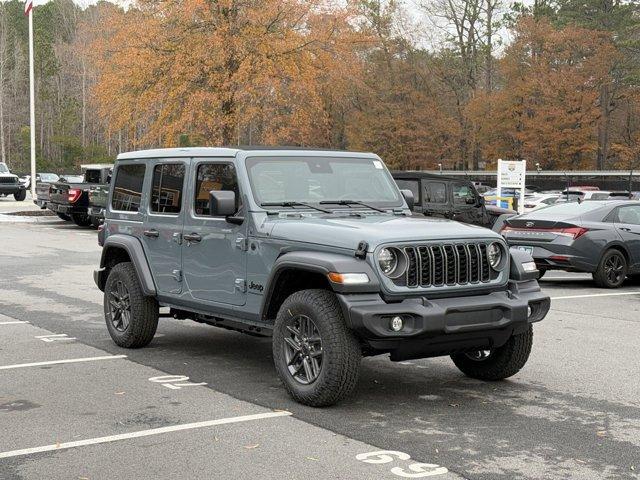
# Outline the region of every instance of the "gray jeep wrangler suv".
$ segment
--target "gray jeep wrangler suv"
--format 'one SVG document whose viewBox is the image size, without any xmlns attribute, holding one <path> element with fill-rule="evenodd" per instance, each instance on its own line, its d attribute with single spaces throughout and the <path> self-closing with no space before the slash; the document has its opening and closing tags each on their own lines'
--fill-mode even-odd
<svg viewBox="0 0 640 480">
<path fill-rule="evenodd" d="M 104 251 L 94 279 L 103 293 L 107 329 L 117 345 L 130 348 L 146 346 L 155 335 L 161 306 L 164 316 L 189 319 L 250 334 L 272 336 L 274 364 L 283 384 L 296 401 L 313 406 L 331 405 L 349 394 L 356 385 L 361 357 L 388 353 L 393 361 L 448 355 L 465 375 L 485 380 L 498 380 L 516 374 L 527 361 L 532 345 L 532 324 L 544 318 L 550 307 L 550 299 L 539 290 L 536 267 L 528 253 L 509 250 L 501 236 L 487 229 L 446 220 L 410 216 L 411 192 L 399 190 L 379 156 L 367 153 L 286 149 L 183 148 L 140 151 L 118 155 L 111 183 L 104 224 L 98 237 Z"/>
</svg>

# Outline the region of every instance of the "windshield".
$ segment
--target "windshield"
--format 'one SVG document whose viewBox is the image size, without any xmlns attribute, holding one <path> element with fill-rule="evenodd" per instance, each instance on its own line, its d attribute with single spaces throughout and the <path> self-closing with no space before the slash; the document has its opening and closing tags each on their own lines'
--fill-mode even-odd
<svg viewBox="0 0 640 480">
<path fill-rule="evenodd" d="M 57 182 L 59 178 L 58 175 L 50 173 L 42 173 L 44 174 L 40 174 L 40 181 L 45 182 Z"/>
<path fill-rule="evenodd" d="M 9 170 L 5 163 L 0 163 L 0 173 L 9 173 Z"/>
<path fill-rule="evenodd" d="M 60 178 L 60 181 L 68 183 L 82 183 L 84 179 L 84 177 L 80 175 L 69 175 Z"/>
<path fill-rule="evenodd" d="M 402 207 L 402 199 L 394 182 L 380 160 L 372 158 L 322 157 L 289 157 L 285 158 L 251 157 L 246 162 L 248 173 L 256 203 L 297 202 L 316 204 L 329 201 L 348 200 L 364 202 L 381 207 Z"/>
</svg>

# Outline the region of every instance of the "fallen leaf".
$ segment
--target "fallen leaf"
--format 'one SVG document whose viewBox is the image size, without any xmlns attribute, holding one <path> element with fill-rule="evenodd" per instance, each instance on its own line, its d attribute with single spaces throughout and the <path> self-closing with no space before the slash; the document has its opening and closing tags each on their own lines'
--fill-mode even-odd
<svg viewBox="0 0 640 480">
<path fill-rule="evenodd" d="M 307 456 L 306 459 L 314 461 L 319 461 L 319 459 L 313 457 Z"/>
<path fill-rule="evenodd" d="M 252 445 L 248 445 L 243 448 L 247 449 L 254 449 L 258 447 L 259 447 L 260 444 L 256 444 Z"/>
</svg>

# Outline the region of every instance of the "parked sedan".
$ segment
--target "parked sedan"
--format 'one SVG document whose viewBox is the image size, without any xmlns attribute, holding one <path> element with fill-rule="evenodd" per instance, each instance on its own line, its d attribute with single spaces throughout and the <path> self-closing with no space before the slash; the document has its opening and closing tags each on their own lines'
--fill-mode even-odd
<svg viewBox="0 0 640 480">
<path fill-rule="evenodd" d="M 525 214 L 535 210 L 546 207 L 555 203 L 558 198 L 559 198 L 560 194 L 536 194 L 532 196 L 525 198 L 524 208 Z"/>
<path fill-rule="evenodd" d="M 627 276 L 640 274 L 640 202 L 615 200 L 595 201 L 558 204 L 520 216 L 507 219 L 501 232 L 511 247 L 529 252 L 533 256 L 541 276 L 548 270 L 560 270 L 591 273 L 597 285 L 608 288 L 615 288 L 621 286 Z"/>
</svg>

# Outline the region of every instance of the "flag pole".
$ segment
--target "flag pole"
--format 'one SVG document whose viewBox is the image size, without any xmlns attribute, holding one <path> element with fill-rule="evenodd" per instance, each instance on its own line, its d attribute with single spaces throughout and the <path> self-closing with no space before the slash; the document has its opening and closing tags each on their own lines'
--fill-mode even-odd
<svg viewBox="0 0 640 480">
<path fill-rule="evenodd" d="M 33 34 L 33 8 L 32 4 L 28 14 L 29 28 L 29 66 L 30 88 L 30 152 L 31 174 L 31 193 L 33 198 L 35 198 L 36 178 L 36 159 L 35 136 L 35 109 L 34 86 L 34 57 Z"/>
</svg>

